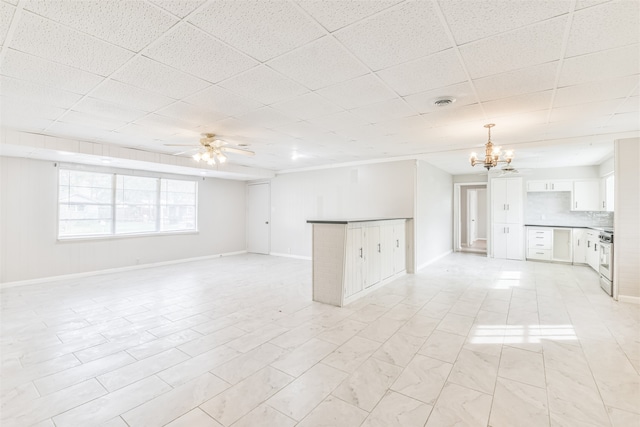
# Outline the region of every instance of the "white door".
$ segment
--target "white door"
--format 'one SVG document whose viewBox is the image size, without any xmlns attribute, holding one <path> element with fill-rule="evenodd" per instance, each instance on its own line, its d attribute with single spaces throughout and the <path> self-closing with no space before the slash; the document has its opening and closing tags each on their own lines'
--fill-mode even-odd
<svg viewBox="0 0 640 427">
<path fill-rule="evenodd" d="M 521 178 L 511 178 L 506 180 L 506 189 L 507 223 L 521 223 L 522 195 L 522 182 Z"/>
<path fill-rule="evenodd" d="M 363 228 L 352 228 L 347 230 L 347 243 L 346 256 L 344 297 L 348 297 L 357 293 L 363 290 L 363 267 L 364 263 Z"/>
<path fill-rule="evenodd" d="M 468 197 L 467 204 L 468 208 L 467 221 L 468 221 L 467 228 L 468 231 L 467 242 L 470 247 L 477 239 L 477 194 L 476 190 L 467 190 Z"/>
<path fill-rule="evenodd" d="M 494 224 L 493 229 L 493 254 L 494 258 L 501 259 L 506 259 L 507 257 L 508 251 L 507 247 L 508 243 L 507 234 L 507 225 L 503 223 L 499 224 Z"/>
<path fill-rule="evenodd" d="M 394 273 L 397 273 L 406 270 L 406 238 L 405 223 L 394 225 L 394 240 L 395 244 L 394 249 Z"/>
<path fill-rule="evenodd" d="M 507 223 L 507 190 L 506 179 L 493 179 L 491 186 L 493 223 Z"/>
<path fill-rule="evenodd" d="M 395 246 L 394 231 L 394 225 L 387 224 L 380 227 L 381 239 L 381 250 L 382 254 L 381 265 L 381 279 L 386 279 L 394 274 L 394 250 Z"/>
<path fill-rule="evenodd" d="M 270 183 L 261 183 L 259 184 L 248 184 L 248 191 L 247 234 L 247 251 L 252 253 L 269 254 L 270 250 Z"/>
</svg>

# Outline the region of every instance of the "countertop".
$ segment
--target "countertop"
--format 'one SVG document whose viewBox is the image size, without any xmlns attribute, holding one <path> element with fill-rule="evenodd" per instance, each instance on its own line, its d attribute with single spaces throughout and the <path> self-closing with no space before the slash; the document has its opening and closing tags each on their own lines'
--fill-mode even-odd
<svg viewBox="0 0 640 427">
<path fill-rule="evenodd" d="M 560 225 L 538 224 L 525 224 L 525 226 L 530 227 L 537 227 L 560 228 L 576 228 L 591 229 L 599 231 L 605 231 L 613 233 L 614 231 L 613 227 L 591 226 L 580 226 Z"/>
<path fill-rule="evenodd" d="M 370 222 L 377 221 L 400 220 L 408 220 L 413 218 L 405 217 L 401 217 L 397 218 L 379 218 L 357 219 L 348 219 L 326 220 L 307 220 L 306 223 L 329 224 L 344 224 L 358 222 Z"/>
</svg>

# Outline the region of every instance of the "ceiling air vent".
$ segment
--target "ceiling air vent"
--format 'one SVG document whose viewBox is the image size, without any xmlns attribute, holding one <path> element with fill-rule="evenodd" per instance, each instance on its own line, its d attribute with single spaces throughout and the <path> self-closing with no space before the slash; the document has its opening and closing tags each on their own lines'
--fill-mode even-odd
<svg viewBox="0 0 640 427">
<path fill-rule="evenodd" d="M 442 97 L 434 100 L 433 104 L 437 107 L 442 107 L 450 105 L 456 101 L 456 99 L 452 97 Z"/>
</svg>

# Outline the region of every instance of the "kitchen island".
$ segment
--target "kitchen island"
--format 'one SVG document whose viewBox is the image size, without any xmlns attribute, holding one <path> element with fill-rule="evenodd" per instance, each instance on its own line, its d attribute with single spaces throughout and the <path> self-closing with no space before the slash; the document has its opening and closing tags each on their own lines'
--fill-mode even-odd
<svg viewBox="0 0 640 427">
<path fill-rule="evenodd" d="M 306 221 L 313 225 L 312 250 L 312 262 L 313 300 L 341 307 L 383 286 L 401 275 L 414 272 L 413 253 L 413 218 L 385 218 L 383 219 L 314 220 Z"/>
</svg>

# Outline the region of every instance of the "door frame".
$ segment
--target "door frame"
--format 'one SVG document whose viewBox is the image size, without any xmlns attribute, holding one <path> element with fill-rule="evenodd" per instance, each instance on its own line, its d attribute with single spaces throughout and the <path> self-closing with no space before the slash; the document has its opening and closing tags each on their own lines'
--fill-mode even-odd
<svg viewBox="0 0 640 427">
<path fill-rule="evenodd" d="M 453 212 L 454 217 L 453 220 L 453 252 L 461 252 L 461 229 L 462 231 L 461 220 L 462 215 L 460 211 L 461 207 L 461 191 L 462 187 L 475 186 L 484 186 L 487 190 L 487 198 L 491 197 L 490 196 L 488 189 L 489 182 L 464 182 L 460 183 L 454 183 L 454 192 L 453 203 L 454 207 Z M 485 217 L 487 221 L 487 228 L 489 223 L 489 211 Z M 487 210 L 490 209 L 490 204 L 486 202 Z M 488 257 L 489 249 L 487 246 L 486 256 Z M 487 234 L 487 241 L 489 240 Z"/>
<path fill-rule="evenodd" d="M 467 245 L 470 246 L 477 240 L 477 224 L 472 224 L 474 216 L 477 220 L 477 194 L 476 189 L 467 189 L 467 214 L 466 218 L 467 222 Z M 475 195 L 475 208 L 474 210 L 471 202 L 474 198 L 471 196 Z"/>
</svg>

